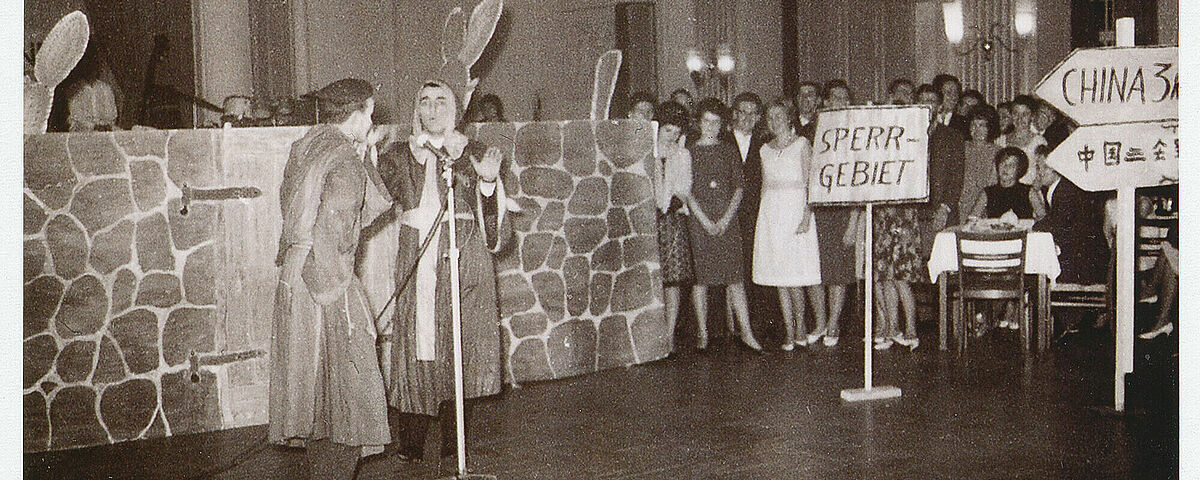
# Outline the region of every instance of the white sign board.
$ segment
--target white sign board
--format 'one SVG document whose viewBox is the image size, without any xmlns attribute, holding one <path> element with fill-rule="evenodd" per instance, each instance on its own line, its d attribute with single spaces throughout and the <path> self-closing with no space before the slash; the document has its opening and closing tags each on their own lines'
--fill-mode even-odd
<svg viewBox="0 0 1200 480">
<path fill-rule="evenodd" d="M 860 106 L 831 110 L 824 110 L 819 113 L 813 147 L 813 159 L 809 177 L 809 202 L 816 204 L 840 204 L 923 202 L 928 199 L 928 128 L 930 121 L 930 108 L 924 105 L 909 106 Z"/>
<path fill-rule="evenodd" d="M 1089 191 L 1113 190 L 1125 186 L 1143 187 L 1179 183 L 1179 164 L 1178 121 L 1163 121 L 1102 125 L 1082 126 L 1075 131 L 1047 157 L 1047 164 L 1083 189 Z"/>
<path fill-rule="evenodd" d="M 1150 47 L 1113 47 L 1075 50 L 1039 82 L 1034 90 L 1034 94 L 1050 103 L 1081 125 L 1088 125 L 1123 122 L 1157 121 L 1178 118 L 1179 73 L 1178 46 L 1154 46 Z"/>
</svg>

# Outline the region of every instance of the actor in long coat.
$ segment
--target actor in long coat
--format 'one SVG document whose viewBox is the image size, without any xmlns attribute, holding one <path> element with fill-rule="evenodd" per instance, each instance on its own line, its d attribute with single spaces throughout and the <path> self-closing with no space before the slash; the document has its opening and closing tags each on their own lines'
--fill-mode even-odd
<svg viewBox="0 0 1200 480">
<path fill-rule="evenodd" d="M 380 154 L 380 174 L 396 202 L 395 213 L 399 239 L 395 265 L 396 298 L 392 335 L 393 342 L 388 379 L 390 405 L 402 412 L 437 416 L 440 402 L 454 400 L 453 351 L 448 218 L 438 220 L 440 228 L 423 255 L 420 246 L 434 226 L 446 197 L 445 166 L 451 164 L 455 183 L 455 215 L 459 263 L 464 384 L 466 399 L 499 393 L 502 379 L 502 359 L 496 278 L 492 253 L 502 248 L 512 229 L 505 213 L 506 201 L 503 182 L 498 175 L 501 151 L 488 148 L 454 130 L 458 115 L 454 92 L 442 82 L 430 82 L 418 94 L 413 121 L 414 131 L 408 142 L 394 143 Z"/>
<path fill-rule="evenodd" d="M 371 125 L 373 88 L 365 81 L 341 80 L 318 92 L 322 107 L 337 124 L 314 125 L 303 138 L 293 143 L 280 189 L 283 225 L 276 262 L 281 268 L 277 290 L 272 340 L 269 400 L 269 441 L 280 443 L 330 441 L 343 451 L 362 455 L 377 452 L 390 441 L 384 389 L 375 350 L 376 331 L 362 284 L 352 271 L 361 229 L 391 203 L 371 162 L 366 137 Z M 338 473 L 314 476 L 345 476 Z"/>
</svg>

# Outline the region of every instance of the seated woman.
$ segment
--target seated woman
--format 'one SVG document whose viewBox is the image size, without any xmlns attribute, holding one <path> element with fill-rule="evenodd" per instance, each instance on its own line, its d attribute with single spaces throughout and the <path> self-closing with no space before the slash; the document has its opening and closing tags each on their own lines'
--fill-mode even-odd
<svg viewBox="0 0 1200 480">
<path fill-rule="evenodd" d="M 970 216 L 977 218 L 999 218 L 1010 211 L 1019 219 L 1028 219 L 1041 220 L 1046 214 L 1046 207 L 1040 191 L 1026 184 L 1018 183 L 1018 179 L 1024 176 L 1029 167 L 1029 160 L 1024 151 L 1015 147 L 1003 147 L 995 156 L 997 183 L 983 189 L 978 195 Z M 1016 321 L 1016 309 L 1007 308 L 1003 318 L 999 323 L 1000 328 L 1018 329 L 1020 325 Z M 975 329 L 979 335 L 986 329 L 980 328 L 984 319 L 982 314 L 977 314 L 975 320 Z"/>
<path fill-rule="evenodd" d="M 1004 147 L 994 156 L 998 181 L 993 185 L 985 188 L 978 195 L 970 216 L 978 218 L 998 218 L 1011 210 L 1019 219 L 1030 219 L 1039 220 L 1046 215 L 1046 207 L 1040 192 L 1034 189 L 1030 185 L 1018 183 L 1018 179 L 1024 176 L 1029 167 L 1029 160 L 1024 151 L 1015 147 Z"/>
</svg>

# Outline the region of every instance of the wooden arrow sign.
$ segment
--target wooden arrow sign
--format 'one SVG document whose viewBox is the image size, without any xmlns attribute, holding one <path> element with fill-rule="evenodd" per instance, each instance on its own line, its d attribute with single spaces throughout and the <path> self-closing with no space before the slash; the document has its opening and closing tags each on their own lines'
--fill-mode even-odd
<svg viewBox="0 0 1200 480">
<path fill-rule="evenodd" d="M 1047 101 L 1081 125 L 1091 125 L 1121 122 L 1159 121 L 1178 118 L 1179 73 L 1178 60 L 1178 46 L 1152 46 L 1148 47 L 1113 47 L 1075 50 L 1039 82 L 1034 90 L 1035 95 Z"/>
<path fill-rule="evenodd" d="M 1075 131 L 1047 157 L 1047 164 L 1084 190 L 1091 191 L 1113 190 L 1125 186 L 1141 187 L 1178 183 L 1179 176 L 1178 155 L 1178 121 L 1168 121 L 1082 126 Z"/>
</svg>

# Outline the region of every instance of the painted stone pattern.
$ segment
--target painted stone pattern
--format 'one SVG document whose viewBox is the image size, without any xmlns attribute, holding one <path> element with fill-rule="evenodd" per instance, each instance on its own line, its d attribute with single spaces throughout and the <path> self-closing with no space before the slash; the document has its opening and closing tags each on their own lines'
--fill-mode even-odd
<svg viewBox="0 0 1200 480">
<path fill-rule="evenodd" d="M 24 449 L 28 453 L 266 423 L 270 329 L 277 270 L 273 263 L 281 226 L 277 192 L 291 142 L 303 135 L 304 127 L 219 130 L 157 131 L 33 135 L 24 139 Z M 662 313 L 653 201 L 645 169 L 652 144 L 651 130 L 641 123 L 575 121 L 558 123 L 484 124 L 470 127 L 471 135 L 506 151 L 508 192 L 522 212 L 512 214 L 516 231 L 513 245 L 497 259 L 507 382 L 559 378 L 663 358 L 669 349 Z M 255 186 L 262 192 L 257 198 L 194 201 L 196 189 Z M 193 192 L 185 206 L 185 190 Z"/>
</svg>

